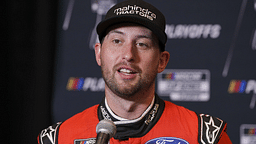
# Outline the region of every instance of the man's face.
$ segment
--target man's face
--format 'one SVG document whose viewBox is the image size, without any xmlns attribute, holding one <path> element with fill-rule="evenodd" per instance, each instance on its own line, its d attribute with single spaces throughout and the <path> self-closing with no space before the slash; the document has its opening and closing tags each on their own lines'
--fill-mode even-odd
<svg viewBox="0 0 256 144">
<path fill-rule="evenodd" d="M 101 67 L 102 73 L 107 86 L 105 90 L 110 90 L 117 95 L 122 96 L 131 96 L 135 94 L 140 91 L 146 90 L 154 86 L 155 78 L 158 72 L 162 71 L 159 67 L 159 63 L 161 63 L 161 53 L 158 46 L 158 41 L 154 34 L 148 29 L 144 27 L 136 25 L 120 25 L 111 28 L 105 38 L 101 46 L 101 47 L 96 48 L 96 58 L 98 63 Z"/>
</svg>

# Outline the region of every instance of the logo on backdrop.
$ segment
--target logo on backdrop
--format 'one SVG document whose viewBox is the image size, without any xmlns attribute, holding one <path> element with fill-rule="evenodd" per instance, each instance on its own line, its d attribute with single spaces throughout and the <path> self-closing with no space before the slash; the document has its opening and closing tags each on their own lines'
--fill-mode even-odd
<svg viewBox="0 0 256 144">
<path fill-rule="evenodd" d="M 89 90 L 93 92 L 101 92 L 105 90 L 105 83 L 103 79 L 104 78 L 88 77 L 85 78 L 81 77 L 80 78 L 74 77 L 70 77 L 68 80 L 66 88 L 69 91 L 89 91 Z"/>
<path fill-rule="evenodd" d="M 221 26 L 218 24 L 187 24 L 169 25 L 167 23 L 165 32 L 166 32 L 168 38 L 171 39 L 198 39 L 202 38 L 204 39 L 208 38 L 215 39 L 219 37 L 220 36 Z"/>
<path fill-rule="evenodd" d="M 251 110 L 252 109 L 255 107 L 256 99 L 256 80 L 247 80 L 249 81 L 243 80 L 231 80 L 228 88 L 228 93 L 232 94 L 235 93 L 239 93 L 244 94 L 242 93 L 249 94 L 252 92 L 253 94 L 250 105 Z"/>
<path fill-rule="evenodd" d="M 105 15 L 106 15 L 107 11 L 113 6 L 117 3 L 117 0 L 92 0 L 91 3 L 91 8 L 92 12 L 97 13 L 95 25 L 91 33 L 90 39 L 89 46 L 91 49 L 94 49 L 95 43 L 99 42 L 97 33 L 96 32 L 96 28 L 98 24 L 102 19 L 102 16 Z"/>
<path fill-rule="evenodd" d="M 210 74 L 209 70 L 192 70 L 194 69 L 188 70 L 183 70 L 167 69 L 162 72 L 162 73 L 158 74 L 157 79 L 157 90 L 159 95 L 164 96 L 169 96 L 172 101 L 205 101 L 209 101 L 210 97 Z"/>
<path fill-rule="evenodd" d="M 109 9 L 117 3 L 117 0 L 91 0 L 91 9 L 93 13 L 97 13 L 95 25 L 91 33 L 90 39 L 89 46 L 91 49 L 95 49 L 94 48 L 95 43 L 99 42 L 97 33 L 96 32 L 96 27 L 101 20 L 102 20 L 102 16 L 106 14 Z M 74 6 L 75 0 L 70 0 L 68 4 L 68 6 L 66 12 L 65 17 L 62 28 L 64 29 L 62 30 L 68 30 L 72 14 Z"/>
<path fill-rule="evenodd" d="M 255 144 L 256 142 L 256 124 L 242 124 L 240 127 L 240 144 Z"/>
</svg>

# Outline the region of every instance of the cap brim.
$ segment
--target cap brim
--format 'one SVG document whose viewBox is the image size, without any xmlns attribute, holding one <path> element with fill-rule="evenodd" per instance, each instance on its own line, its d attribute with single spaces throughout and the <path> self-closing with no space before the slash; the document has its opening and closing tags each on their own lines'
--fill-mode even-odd
<svg viewBox="0 0 256 144">
<path fill-rule="evenodd" d="M 97 32 L 100 40 L 106 35 L 106 32 L 107 28 L 116 24 L 125 23 L 135 23 L 146 27 L 152 31 L 158 38 L 161 44 L 165 45 L 167 38 L 166 34 L 156 25 L 155 25 L 147 20 L 141 19 L 141 18 L 129 15 L 120 15 L 122 16 L 118 16 L 114 17 L 104 20 L 98 24 L 97 28 Z"/>
</svg>

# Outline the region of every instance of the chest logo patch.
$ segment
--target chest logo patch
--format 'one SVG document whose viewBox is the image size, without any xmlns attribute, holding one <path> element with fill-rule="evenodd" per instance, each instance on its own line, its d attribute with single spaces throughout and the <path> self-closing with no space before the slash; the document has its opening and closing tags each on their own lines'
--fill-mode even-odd
<svg viewBox="0 0 256 144">
<path fill-rule="evenodd" d="M 182 139 L 173 137 L 160 137 L 158 138 L 157 138 L 150 140 L 144 144 L 189 144 L 188 142 Z"/>
<path fill-rule="evenodd" d="M 78 139 L 74 140 L 74 144 L 95 144 L 96 142 L 96 138 L 90 138 L 88 139 Z"/>
</svg>

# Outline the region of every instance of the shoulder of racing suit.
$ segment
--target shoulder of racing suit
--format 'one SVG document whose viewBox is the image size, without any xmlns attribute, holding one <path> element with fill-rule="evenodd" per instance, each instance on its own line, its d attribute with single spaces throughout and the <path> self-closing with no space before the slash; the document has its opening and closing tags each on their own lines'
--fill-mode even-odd
<svg viewBox="0 0 256 144">
<path fill-rule="evenodd" d="M 198 114 L 198 142 L 201 144 L 209 144 L 207 143 L 213 144 L 217 144 L 223 133 L 226 132 L 227 127 L 227 123 L 219 118 L 204 114 Z"/>
<path fill-rule="evenodd" d="M 43 130 L 42 130 L 37 139 L 39 144 L 58 144 L 58 136 L 59 128 L 61 124 L 61 122 L 59 122 L 55 124 L 51 126 L 50 126 L 47 128 Z"/>
</svg>

